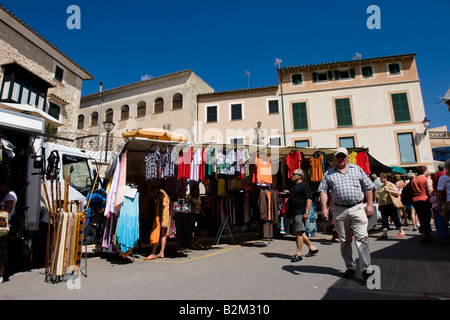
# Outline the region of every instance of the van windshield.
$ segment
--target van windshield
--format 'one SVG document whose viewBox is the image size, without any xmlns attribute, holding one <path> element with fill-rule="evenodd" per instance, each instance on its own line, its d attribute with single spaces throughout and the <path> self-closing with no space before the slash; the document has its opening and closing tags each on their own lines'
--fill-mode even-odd
<svg viewBox="0 0 450 320">
<path fill-rule="evenodd" d="M 84 195 L 88 195 L 86 194 L 91 190 L 92 180 L 87 159 L 70 155 L 63 155 L 63 166 L 62 170 L 64 181 L 66 178 L 66 169 L 67 167 L 67 172 L 70 178 L 69 184 L 78 191 Z"/>
</svg>

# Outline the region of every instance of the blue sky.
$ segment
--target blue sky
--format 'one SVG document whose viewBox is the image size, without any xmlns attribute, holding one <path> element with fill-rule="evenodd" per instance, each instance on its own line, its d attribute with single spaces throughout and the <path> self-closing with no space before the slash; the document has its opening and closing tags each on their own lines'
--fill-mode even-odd
<svg viewBox="0 0 450 320">
<path fill-rule="evenodd" d="M 242 1 L 229 0 L 225 1 L 203 0 L 137 1 L 64 0 L 54 1 L 44 0 L 36 1 L 2 0 L 3 5 L 94 76 L 96 80 L 84 81 L 82 95 L 99 91 L 99 81 L 103 82 L 104 90 L 138 81 L 145 75 L 155 77 L 187 69 L 191 69 L 217 91 L 247 88 L 249 82 L 245 72 L 250 71 L 250 87 L 277 85 L 277 75 L 274 63 L 276 58 L 282 59 L 283 67 L 324 62 L 350 60 L 359 52 L 365 58 L 416 52 L 418 68 L 426 114 L 431 121 L 431 127 L 450 125 L 450 113 L 443 103 L 436 105 L 437 96 L 443 96 L 450 87 L 450 59 L 449 22 L 450 2 L 446 0 L 410 1 L 359 0 L 327 1 L 277 0 Z M 81 10 L 81 30 L 69 30 L 65 24 L 70 15 L 65 12 L 70 5 L 77 5 Z M 366 12 L 369 5 L 377 5 L 381 10 L 381 30 L 369 30 L 365 24 L 370 15 Z"/>
</svg>

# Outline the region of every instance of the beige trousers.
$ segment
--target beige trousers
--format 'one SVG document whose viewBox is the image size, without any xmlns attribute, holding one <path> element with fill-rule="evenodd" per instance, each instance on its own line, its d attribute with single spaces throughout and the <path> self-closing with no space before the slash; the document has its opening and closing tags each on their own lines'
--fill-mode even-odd
<svg viewBox="0 0 450 320">
<path fill-rule="evenodd" d="M 364 208 L 364 204 L 360 204 L 350 208 L 341 207 L 336 205 L 332 205 L 331 212 L 333 216 L 333 220 L 340 242 L 340 246 L 341 254 L 344 260 L 347 269 L 356 270 L 356 263 L 352 254 L 352 233 L 355 240 L 356 247 L 359 255 L 359 268 L 361 272 L 371 268 L 371 260 L 369 246 L 368 229 L 368 220 Z"/>
</svg>

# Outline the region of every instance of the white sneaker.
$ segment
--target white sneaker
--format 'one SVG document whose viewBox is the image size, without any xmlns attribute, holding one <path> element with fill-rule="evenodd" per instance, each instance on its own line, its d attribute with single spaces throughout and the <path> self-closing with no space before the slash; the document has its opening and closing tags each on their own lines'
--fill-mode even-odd
<svg viewBox="0 0 450 320">
<path fill-rule="evenodd" d="M 0 277 L 0 284 L 3 283 L 3 277 Z"/>
</svg>

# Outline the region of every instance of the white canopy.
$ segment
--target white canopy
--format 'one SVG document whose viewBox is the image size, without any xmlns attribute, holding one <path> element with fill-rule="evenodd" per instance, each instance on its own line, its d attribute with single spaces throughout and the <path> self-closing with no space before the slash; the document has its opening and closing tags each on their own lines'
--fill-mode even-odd
<svg viewBox="0 0 450 320">
<path fill-rule="evenodd" d="M 46 124 L 51 124 L 57 127 L 61 126 L 64 124 L 45 112 L 39 109 L 35 106 L 30 104 L 22 104 L 12 103 L 0 102 L 0 108 L 8 110 L 26 114 L 44 119 Z"/>
</svg>

